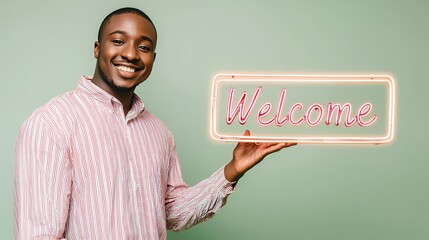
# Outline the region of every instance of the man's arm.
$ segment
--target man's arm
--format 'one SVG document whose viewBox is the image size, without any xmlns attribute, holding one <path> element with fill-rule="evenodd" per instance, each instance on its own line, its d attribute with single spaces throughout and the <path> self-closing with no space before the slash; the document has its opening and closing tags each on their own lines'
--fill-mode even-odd
<svg viewBox="0 0 429 240">
<path fill-rule="evenodd" d="M 69 206 L 71 191 L 71 180 L 72 166 L 69 160 L 69 153 L 66 147 L 52 129 L 46 123 L 40 115 L 31 118 L 25 122 L 18 137 L 15 152 L 15 162 L 14 217 L 14 235 L 15 239 L 62 239 L 64 232 L 69 210 Z"/>
<path fill-rule="evenodd" d="M 224 173 L 224 169 L 223 167 L 214 172 L 210 177 L 191 187 L 189 187 L 183 182 L 178 181 L 177 184 L 172 182 L 168 185 L 165 209 L 166 207 L 166 216 L 167 228 L 176 231 L 183 230 L 210 219 L 220 210 L 222 206 L 226 204 L 227 197 L 235 190 L 235 183 L 225 179 Z"/>
<path fill-rule="evenodd" d="M 233 158 L 230 163 L 218 170 L 208 178 L 202 181 L 193 187 L 189 187 L 183 182 L 179 163 L 175 149 L 173 147 L 172 156 L 170 162 L 168 186 L 166 200 L 166 207 L 167 227 L 176 231 L 188 228 L 198 223 L 209 220 L 226 202 L 228 195 L 232 193 L 235 189 L 236 182 L 247 171 L 260 162 L 265 157 L 269 154 L 278 151 L 283 148 L 295 145 L 294 143 L 263 143 L 259 144 L 239 142 L 233 152 Z M 246 131 L 244 135 L 250 135 L 250 131 Z"/>
</svg>

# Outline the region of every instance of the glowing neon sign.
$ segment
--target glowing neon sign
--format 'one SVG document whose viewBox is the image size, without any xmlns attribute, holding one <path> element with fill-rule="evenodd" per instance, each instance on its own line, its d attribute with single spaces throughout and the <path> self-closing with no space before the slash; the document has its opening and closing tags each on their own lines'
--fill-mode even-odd
<svg viewBox="0 0 429 240">
<path fill-rule="evenodd" d="M 315 143 L 387 143 L 393 139 L 394 131 L 395 88 L 394 81 L 390 76 L 384 75 L 264 75 L 222 74 L 215 77 L 212 90 L 210 132 L 212 138 L 219 141 L 284 142 Z M 240 136 L 244 129 L 250 129 L 253 136 Z"/>
</svg>

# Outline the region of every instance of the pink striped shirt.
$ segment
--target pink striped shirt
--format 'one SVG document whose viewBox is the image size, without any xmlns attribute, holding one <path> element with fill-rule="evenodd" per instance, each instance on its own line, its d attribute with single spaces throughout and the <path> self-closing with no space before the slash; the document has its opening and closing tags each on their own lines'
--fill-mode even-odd
<svg viewBox="0 0 429 240">
<path fill-rule="evenodd" d="M 157 118 L 146 110 L 141 100 L 135 94 L 132 107 L 128 114 L 124 116 L 121 103 L 92 83 L 88 77 L 82 77 L 76 90 L 71 91 L 55 98 L 34 112 L 25 122 L 19 134 L 16 147 L 14 207 L 15 226 L 14 233 L 15 239 L 104 239 L 166 239 L 166 229 L 180 230 L 209 219 L 225 204 L 228 195 L 234 191 L 234 184 L 225 179 L 223 167 L 218 170 L 209 178 L 192 187 L 188 187 L 183 180 L 173 137 L 164 124 Z"/>
</svg>

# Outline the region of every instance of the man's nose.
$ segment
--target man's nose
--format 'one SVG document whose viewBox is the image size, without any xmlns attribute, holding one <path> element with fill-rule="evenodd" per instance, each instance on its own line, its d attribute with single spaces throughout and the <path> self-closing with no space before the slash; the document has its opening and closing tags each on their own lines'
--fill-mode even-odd
<svg viewBox="0 0 429 240">
<path fill-rule="evenodd" d="M 138 50 L 137 47 L 136 47 L 131 44 L 126 44 L 128 45 L 125 45 L 122 51 L 122 57 L 128 59 L 129 61 L 138 60 L 139 58 Z"/>
</svg>

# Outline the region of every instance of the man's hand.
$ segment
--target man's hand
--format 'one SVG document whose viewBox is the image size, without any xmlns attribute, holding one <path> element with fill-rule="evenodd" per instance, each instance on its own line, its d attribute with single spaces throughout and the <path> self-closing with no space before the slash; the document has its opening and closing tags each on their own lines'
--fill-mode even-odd
<svg viewBox="0 0 429 240">
<path fill-rule="evenodd" d="M 242 177 L 247 171 L 256 165 L 264 159 L 268 155 L 274 152 L 276 152 L 284 148 L 296 145 L 296 143 L 263 143 L 243 142 L 239 142 L 235 148 L 233 152 L 233 159 L 225 167 L 224 171 L 226 179 L 231 182 L 236 181 Z M 246 130 L 243 136 L 250 136 L 250 131 Z"/>
</svg>

